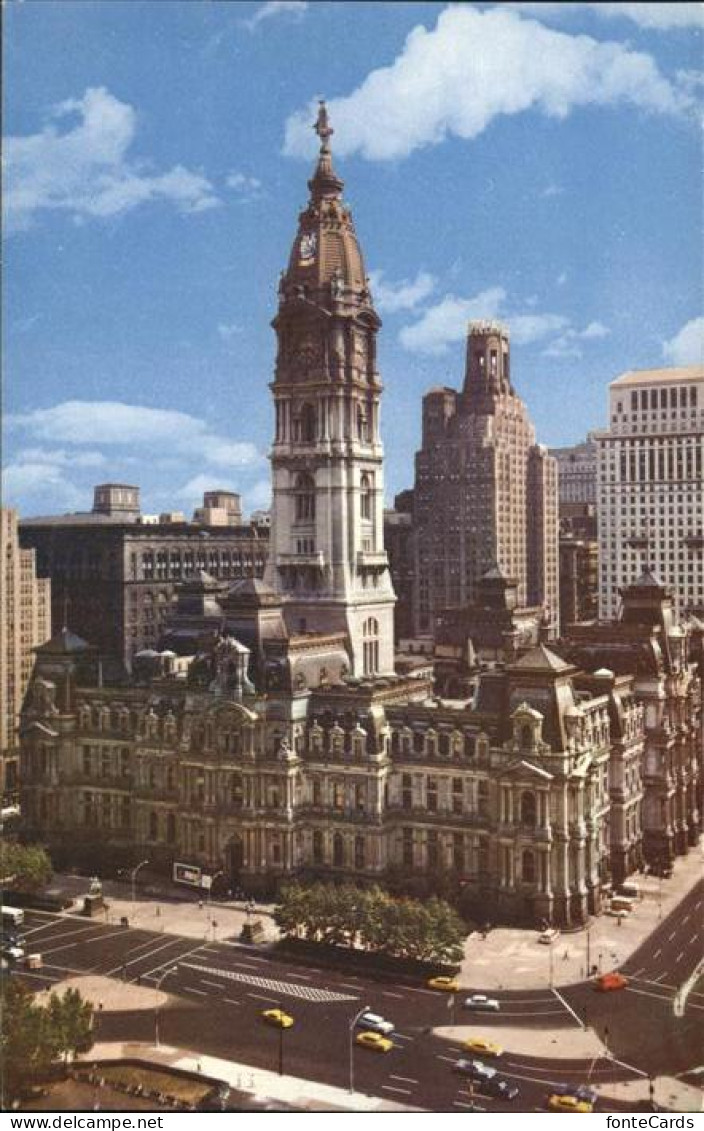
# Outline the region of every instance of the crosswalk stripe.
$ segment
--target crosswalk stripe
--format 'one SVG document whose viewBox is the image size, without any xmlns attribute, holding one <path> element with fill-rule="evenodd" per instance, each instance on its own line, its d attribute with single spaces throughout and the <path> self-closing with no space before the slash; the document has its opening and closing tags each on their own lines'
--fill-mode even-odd
<svg viewBox="0 0 704 1131">
<path fill-rule="evenodd" d="M 187 962 L 180 962 L 179 966 L 192 969 L 202 973 L 209 974 L 262 989 L 310 1001 L 319 1002 L 352 1001 L 358 1000 L 357 996 L 339 993 L 315 987 L 299 985 L 268 978 Z"/>
</svg>

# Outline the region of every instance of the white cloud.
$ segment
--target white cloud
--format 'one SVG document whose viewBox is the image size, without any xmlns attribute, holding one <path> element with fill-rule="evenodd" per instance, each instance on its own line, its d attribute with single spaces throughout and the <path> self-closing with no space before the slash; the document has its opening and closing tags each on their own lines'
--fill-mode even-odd
<svg viewBox="0 0 704 1131">
<path fill-rule="evenodd" d="M 15 458 L 19 462 L 24 463 L 28 462 L 50 464 L 59 467 L 74 467 L 95 468 L 104 466 L 107 461 L 103 453 L 96 451 L 67 451 L 63 449 L 55 450 L 49 450 L 38 448 L 22 449 Z"/>
<path fill-rule="evenodd" d="M 71 509 L 78 508 L 84 500 L 83 495 L 64 475 L 62 468 L 49 462 L 19 460 L 5 466 L 2 472 L 2 489 L 3 501 L 7 504 L 14 504 L 24 509 L 35 500 L 51 498 L 52 504 Z"/>
<path fill-rule="evenodd" d="M 446 352 L 449 344 L 465 339 L 467 322 L 472 319 L 497 317 L 506 296 L 504 290 L 498 287 L 488 289 L 469 299 L 448 295 L 435 305 L 426 310 L 418 322 L 403 328 L 399 335 L 400 342 L 407 350 L 430 354 L 441 354 Z"/>
<path fill-rule="evenodd" d="M 451 134 L 469 141 L 482 133 L 496 117 L 537 110 L 551 118 L 565 119 L 574 109 L 585 106 L 632 106 L 650 112 L 676 114 L 688 109 L 692 101 L 660 72 L 652 56 L 616 42 L 600 42 L 586 35 L 571 35 L 521 17 L 516 11 L 496 8 L 481 11 L 469 5 L 451 5 L 441 13 L 433 30 L 419 24 L 411 31 L 400 54 L 390 65 L 371 72 L 351 95 L 331 100 L 328 105 L 335 132 L 336 150 L 342 154 L 360 153 L 370 160 L 391 160 L 405 157 L 421 146 L 438 144 Z M 315 118 L 315 103 L 311 103 L 287 120 L 284 150 L 289 155 L 310 156 L 316 148 L 310 124 Z"/>
<path fill-rule="evenodd" d="M 612 19 L 627 19 L 644 29 L 653 30 L 670 30 L 678 28 L 704 26 L 704 10 L 701 4 L 692 2 L 648 3 L 630 3 L 626 2 L 608 3 L 588 3 L 572 2 L 568 3 L 562 2 L 516 3 L 509 5 L 521 13 L 548 20 L 554 17 L 559 19 L 566 18 L 582 9 L 588 9 L 601 18 Z"/>
<path fill-rule="evenodd" d="M 300 19 L 309 7 L 307 0 L 269 0 L 258 8 L 251 18 L 243 22 L 252 31 L 262 22 L 276 17 L 289 15 Z"/>
<path fill-rule="evenodd" d="M 543 356 L 558 359 L 578 359 L 584 356 L 580 343 L 604 339 L 610 334 L 611 330 L 599 321 L 592 321 L 582 330 L 569 326 L 549 344 L 543 352 Z"/>
<path fill-rule="evenodd" d="M 540 194 L 542 198 L 550 198 L 564 194 L 564 188 L 557 183 L 551 181 Z"/>
<path fill-rule="evenodd" d="M 383 270 L 372 270 L 369 275 L 375 305 L 381 313 L 395 313 L 399 311 L 413 309 L 433 291 L 436 281 L 432 275 L 425 271 L 419 270 L 414 280 L 403 280 L 399 282 L 392 282 L 385 279 Z"/>
<path fill-rule="evenodd" d="M 263 461 L 254 444 L 247 441 L 234 441 L 213 432 L 204 420 L 179 411 L 158 409 L 115 402 L 67 401 L 47 409 L 37 409 L 29 413 L 12 415 L 6 418 L 7 427 L 27 431 L 35 440 L 74 444 L 97 444 L 144 448 L 153 457 L 160 450 L 176 455 L 197 456 L 202 462 L 223 467 L 257 466 Z"/>
<path fill-rule="evenodd" d="M 119 100 L 103 87 L 87 89 L 82 98 L 66 100 L 54 108 L 51 121 L 37 134 L 5 139 L 3 160 L 5 181 L 4 203 L 7 231 L 27 228 L 40 212 L 56 210 L 67 212 L 78 222 L 90 218 L 116 216 L 150 201 L 165 201 L 184 213 L 197 213 L 215 206 L 219 201 L 209 180 L 201 173 L 191 171 L 179 164 L 164 172 L 153 172 L 144 161 L 130 158 L 128 154 L 135 137 L 137 116 L 133 107 Z M 54 122 L 77 117 L 62 133 Z"/>
<path fill-rule="evenodd" d="M 699 365 L 704 365 L 704 315 L 688 321 L 670 340 L 663 342 L 663 356 L 672 366 Z"/>
<path fill-rule="evenodd" d="M 556 278 L 556 283 L 559 287 L 563 287 L 566 283 L 568 279 L 568 275 L 567 272 L 563 272 Z"/>
<path fill-rule="evenodd" d="M 225 182 L 228 187 L 234 190 L 240 202 L 248 203 L 254 200 L 260 199 L 263 195 L 262 183 L 259 178 L 235 171 L 228 175 Z"/>
</svg>

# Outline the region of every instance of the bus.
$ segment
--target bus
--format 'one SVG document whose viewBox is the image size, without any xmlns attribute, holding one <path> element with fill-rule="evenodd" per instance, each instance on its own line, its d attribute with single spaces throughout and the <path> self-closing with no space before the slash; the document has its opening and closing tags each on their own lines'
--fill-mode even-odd
<svg viewBox="0 0 704 1131">
<path fill-rule="evenodd" d="M 24 910 L 5 905 L 2 908 L 2 925 L 3 929 L 14 928 L 20 927 L 24 921 Z"/>
</svg>

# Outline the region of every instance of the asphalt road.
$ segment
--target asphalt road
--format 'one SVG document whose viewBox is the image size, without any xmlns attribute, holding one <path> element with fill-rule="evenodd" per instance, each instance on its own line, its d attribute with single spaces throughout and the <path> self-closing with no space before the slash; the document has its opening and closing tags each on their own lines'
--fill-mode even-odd
<svg viewBox="0 0 704 1131">
<path fill-rule="evenodd" d="M 349 1082 L 349 1021 L 365 1005 L 395 1022 L 394 1049 L 384 1056 L 358 1047 L 354 1051 L 355 1088 L 392 1100 L 436 1111 L 462 1110 L 469 1101 L 467 1082 L 452 1071 L 461 1047 L 432 1036 L 430 1028 L 455 1022 L 477 1025 L 500 1044 L 502 1025 L 523 1025 L 554 1029 L 553 1040 L 562 1042 L 584 1017 L 604 1037 L 614 1059 L 570 1061 L 505 1054 L 496 1066 L 517 1084 L 521 1093 L 513 1104 L 476 1094 L 476 1100 L 489 1111 L 544 1109 L 551 1081 L 603 1081 L 633 1078 L 633 1069 L 652 1075 L 684 1073 L 697 1065 L 704 1040 L 704 992 L 692 993 L 683 1019 L 674 1017 L 672 1003 L 676 990 L 695 966 L 702 953 L 704 883 L 687 896 L 622 968 L 631 980 L 627 989 L 614 993 L 598 994 L 588 982 L 565 988 L 499 992 L 500 1014 L 477 1014 L 448 1008 L 448 996 L 420 986 L 314 967 L 265 954 L 232 942 L 210 942 L 28 911 L 24 929 L 28 949 L 42 951 L 45 965 L 38 975 L 24 975 L 34 987 L 88 972 L 156 987 L 157 980 L 173 997 L 160 1012 L 161 1043 L 185 1047 L 253 1066 L 277 1070 L 280 1032 L 262 1023 L 261 1011 L 278 1005 L 295 1017 L 295 1026 L 283 1034 L 284 1071 L 346 1088 Z M 99 1013 L 99 1040 L 154 1041 L 155 1018 L 151 1010 Z M 624 1104 L 600 1103 L 599 1110 L 626 1110 Z M 602 969 L 608 968 L 609 955 L 602 955 Z"/>
</svg>

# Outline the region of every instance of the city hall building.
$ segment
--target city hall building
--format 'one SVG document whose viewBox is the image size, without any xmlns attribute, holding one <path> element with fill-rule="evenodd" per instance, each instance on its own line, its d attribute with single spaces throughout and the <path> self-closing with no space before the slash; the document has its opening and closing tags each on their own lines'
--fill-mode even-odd
<svg viewBox="0 0 704 1131">
<path fill-rule="evenodd" d="M 64 627 L 36 651 L 36 664 L 22 719 L 22 805 L 26 828 L 42 838 L 58 857 L 127 865 L 145 860 L 169 873 L 176 862 L 254 892 L 270 892 L 288 876 L 413 884 L 417 890 L 461 892 L 463 905 L 483 920 L 575 924 L 600 911 L 604 892 L 641 862 L 643 714 L 631 676 L 603 668 L 587 674 L 540 642 L 480 673 L 473 698 L 451 703 L 436 698 L 427 661 L 418 656 L 393 669 L 393 591 L 383 541 L 383 460 L 379 433 L 380 381 L 376 365 L 377 317 L 355 231 L 331 158 L 329 123 L 323 106 L 316 126 L 322 146 L 287 268 L 280 281 L 275 329 L 279 346 L 273 388 L 276 407 L 270 552 L 265 577 L 236 581 L 224 594 L 203 569 L 180 589 L 177 608 L 158 647 L 137 652 L 129 685 L 107 686 L 90 644 Z"/>
</svg>

